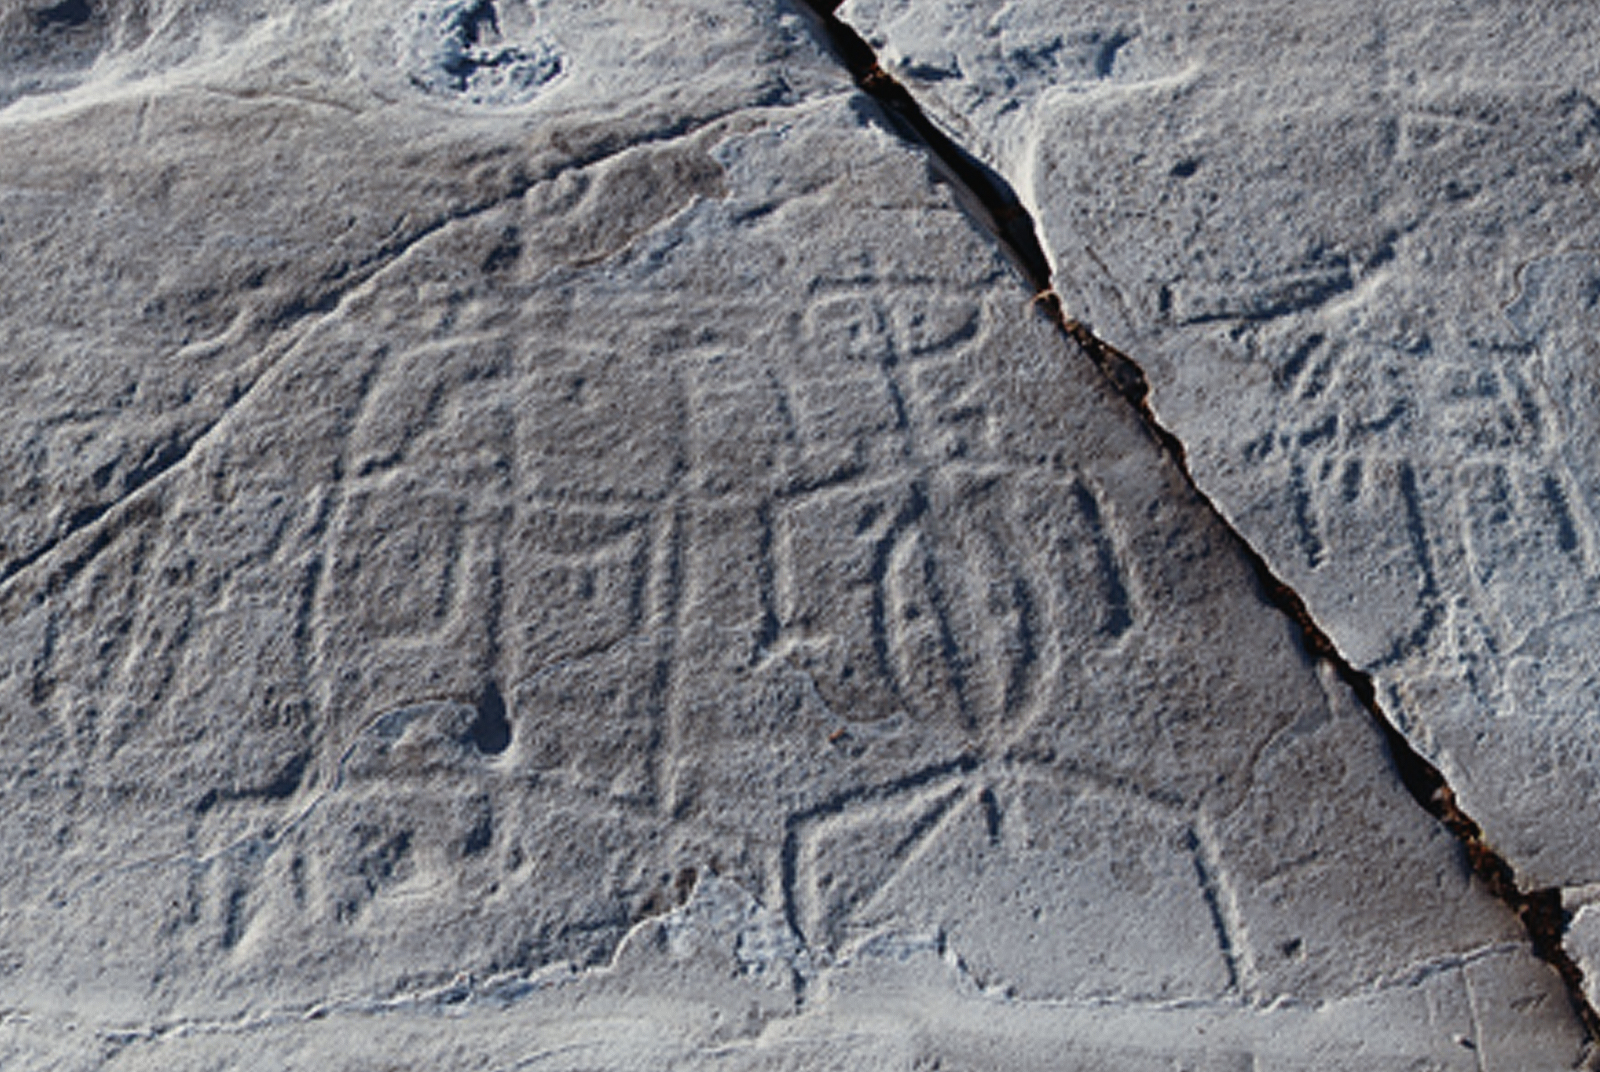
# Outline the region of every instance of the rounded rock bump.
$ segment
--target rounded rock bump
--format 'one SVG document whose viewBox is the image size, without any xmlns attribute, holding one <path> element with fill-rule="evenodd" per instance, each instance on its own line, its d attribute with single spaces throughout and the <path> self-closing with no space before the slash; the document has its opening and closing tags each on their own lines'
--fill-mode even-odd
<svg viewBox="0 0 1600 1072">
<path fill-rule="evenodd" d="M 405 63 L 410 84 L 430 95 L 481 106 L 512 106 L 530 102 L 565 71 L 567 57 L 555 43 L 533 30 L 530 19 L 504 18 L 494 0 L 428 0 L 411 11 L 405 23 Z"/>
</svg>

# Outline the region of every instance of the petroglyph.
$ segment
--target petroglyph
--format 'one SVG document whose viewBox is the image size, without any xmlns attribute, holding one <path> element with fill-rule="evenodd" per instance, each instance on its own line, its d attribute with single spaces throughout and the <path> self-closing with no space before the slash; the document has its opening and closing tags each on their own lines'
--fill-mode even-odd
<svg viewBox="0 0 1600 1072">
<path fill-rule="evenodd" d="M 139 80 L 178 33 L 176 13 L 118 74 L 96 69 L 76 95 L 0 113 L 0 143 L 44 148 L 0 157 L 0 226 L 58 269 L 52 288 L 8 256 L 0 329 L 18 357 L 6 424 L 0 601 L 0 764 L 14 809 L 0 836 L 0 1053 L 29 1065 L 198 1067 L 294 1050 L 333 1064 L 431 1061 L 448 1044 L 496 1067 L 1062 1067 L 1230 1066 L 1368 1068 L 1571 1065 L 1583 1041 L 1561 985 L 1446 832 L 1413 803 L 1353 692 L 1266 597 L 1260 570 L 1111 381 L 1027 299 L 1043 254 L 995 244 L 1027 217 L 976 203 L 854 89 L 797 14 L 757 4 L 528 8 L 508 2 L 436 6 L 405 27 L 370 5 L 316 8 L 182 54 L 165 83 Z M 1346 334 L 1297 321 L 1365 300 L 1386 280 L 1386 231 L 1369 246 L 1286 251 L 1262 272 L 1171 291 L 1170 320 L 1294 341 L 1259 362 L 1307 407 L 1257 451 L 1289 474 L 1295 550 L 1313 571 L 1335 560 L 1353 516 L 1400 521 L 1379 552 L 1393 591 L 1392 632 L 1419 649 L 1461 633 L 1461 557 L 1440 551 L 1437 508 L 1452 503 L 1471 519 L 1472 581 L 1486 592 L 1565 582 L 1591 555 L 1579 467 L 1548 475 L 1516 452 L 1557 443 L 1524 338 L 1488 381 L 1471 370 L 1444 385 L 1483 454 L 1441 486 L 1402 439 L 1413 417 L 1335 391 L 1356 356 Z M 1012 43 L 1019 70 L 1117 93 L 1171 91 L 1182 49 L 1136 19 Z M 1585 627 L 1541 624 L 1532 598 L 1480 626 L 1495 643 L 1518 636 L 1515 693 L 1533 707 Z M 1529 266 L 1517 331 L 1536 336 L 1569 275 Z M 1202 183 L 1218 162 L 1197 152 L 1165 163 L 1172 181 Z M 952 88 L 969 68 L 957 51 L 917 61 Z M 123 130 L 114 155 L 76 163 L 67 147 Z M 411 29 L 432 34 L 420 93 Z"/>
</svg>

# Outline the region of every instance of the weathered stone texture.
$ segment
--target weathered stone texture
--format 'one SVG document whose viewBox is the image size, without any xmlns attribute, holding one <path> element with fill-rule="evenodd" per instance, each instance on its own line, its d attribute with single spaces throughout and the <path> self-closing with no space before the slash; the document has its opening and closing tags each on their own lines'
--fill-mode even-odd
<svg viewBox="0 0 1600 1072">
<path fill-rule="evenodd" d="M 759 4 L 544 7 L 477 1 L 394 12 L 356 3 L 275 14 L 109 6 L 75 29 L 26 7 L 40 71 L 0 117 L 0 407 L 0 785 L 0 1059 L 26 1067 L 397 1066 L 700 1067 L 1270 1068 L 1565 1067 L 1582 1041 L 1555 973 L 1534 959 L 1513 916 L 1470 879 L 1458 844 L 1406 795 L 1366 714 L 1263 596 L 1239 544 L 1084 357 L 1034 310 L 999 252 L 788 11 Z M 67 58 L 66 33 L 103 52 L 93 65 Z M 1399 502 L 1421 478 L 1397 466 Z"/>
</svg>

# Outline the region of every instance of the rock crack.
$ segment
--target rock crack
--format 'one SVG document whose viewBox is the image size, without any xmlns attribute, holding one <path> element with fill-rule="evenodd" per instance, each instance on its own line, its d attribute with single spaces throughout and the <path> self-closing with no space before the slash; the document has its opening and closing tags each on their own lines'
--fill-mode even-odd
<svg viewBox="0 0 1600 1072">
<path fill-rule="evenodd" d="M 1164 425 L 1149 402 L 1149 382 L 1139 364 L 1068 313 L 1055 289 L 1048 260 L 1038 240 L 1033 218 L 1005 179 L 958 145 L 924 111 L 909 90 L 882 67 L 874 50 L 856 30 L 835 15 L 841 0 L 800 0 L 823 37 L 856 82 L 955 187 L 963 204 L 993 236 L 1034 292 L 1033 307 L 1076 344 L 1137 413 L 1144 428 L 1178 469 L 1187 485 L 1236 542 L 1255 575 L 1263 596 L 1293 622 L 1308 654 L 1327 664 L 1358 699 L 1385 741 L 1397 774 L 1413 798 L 1459 840 L 1472 871 L 1486 889 L 1513 911 L 1526 930 L 1534 952 L 1559 973 L 1589 1038 L 1591 1060 L 1600 1053 L 1600 1014 L 1585 996 L 1583 972 L 1562 942 L 1568 920 L 1559 888 L 1522 889 L 1511 864 L 1494 848 L 1481 826 L 1461 808 L 1444 774 L 1416 750 L 1383 707 L 1372 676 L 1356 667 L 1311 614 L 1303 597 L 1279 576 L 1194 479 L 1183 442 Z"/>
</svg>

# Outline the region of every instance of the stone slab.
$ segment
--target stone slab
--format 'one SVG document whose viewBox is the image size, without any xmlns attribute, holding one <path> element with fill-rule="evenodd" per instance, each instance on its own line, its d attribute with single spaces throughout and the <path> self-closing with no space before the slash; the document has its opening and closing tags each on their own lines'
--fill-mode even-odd
<svg viewBox="0 0 1600 1072">
<path fill-rule="evenodd" d="M 1037 216 L 1066 306 L 1146 367 L 1157 413 L 1187 446 L 1196 478 L 1358 666 L 1376 675 L 1387 706 L 1530 888 L 1588 884 L 1600 874 L 1600 754 L 1594 750 L 1597 497 L 1593 249 L 1600 232 L 1600 54 L 1593 5 L 1423 2 L 1301 5 L 1255 0 L 1218 4 L 1010 4 L 991 10 L 958 3 L 851 0 L 842 10 L 936 114 L 1009 179 Z"/>
<path fill-rule="evenodd" d="M 1531 959 L 1514 919 L 1470 879 L 1456 843 L 1406 796 L 1367 717 L 1260 595 L 1242 551 L 1084 358 L 1034 311 L 1005 261 L 927 166 L 842 79 L 793 13 L 757 5 L 551 10 L 479 3 L 425 6 L 397 25 L 376 7 L 310 8 L 279 18 L 167 8 L 148 37 L 17 98 L 0 120 L 1 192 L 8 248 L 2 328 L 17 387 L 8 393 L 0 623 L 0 751 L 9 819 L 0 831 L 0 1053 L 19 1067 L 211 1067 L 253 1055 L 276 1066 L 373 1068 L 423 1060 L 493 1067 L 1044 1067 L 1064 1052 L 1084 1067 L 1471 1067 L 1491 1052 L 1524 1069 L 1570 1065 L 1582 1041 L 1554 972 Z"/>
</svg>

